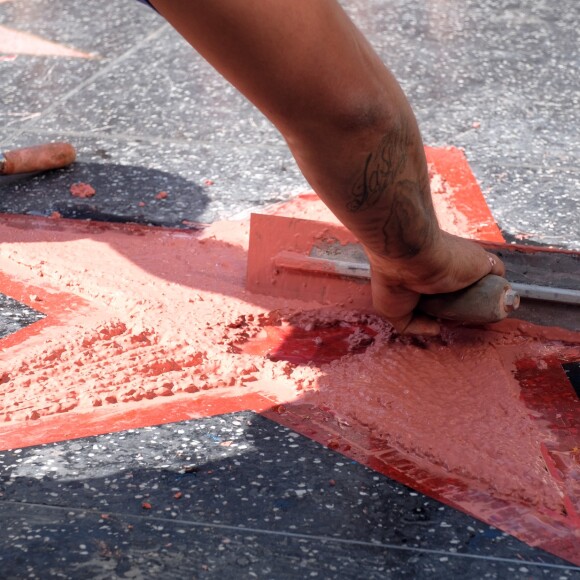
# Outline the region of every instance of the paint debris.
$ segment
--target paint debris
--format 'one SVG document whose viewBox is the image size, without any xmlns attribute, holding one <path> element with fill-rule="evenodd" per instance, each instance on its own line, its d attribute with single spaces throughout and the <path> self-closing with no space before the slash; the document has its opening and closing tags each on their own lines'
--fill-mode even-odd
<svg viewBox="0 0 580 580">
<path fill-rule="evenodd" d="M 95 189 L 90 185 L 86 183 L 79 182 L 74 184 L 70 186 L 70 191 L 73 196 L 79 198 L 89 198 L 95 195 L 96 193 Z"/>
<path fill-rule="evenodd" d="M 155 199 L 159 200 L 166 199 L 168 196 L 168 192 L 164 191 L 160 191 L 155 197 Z"/>
</svg>

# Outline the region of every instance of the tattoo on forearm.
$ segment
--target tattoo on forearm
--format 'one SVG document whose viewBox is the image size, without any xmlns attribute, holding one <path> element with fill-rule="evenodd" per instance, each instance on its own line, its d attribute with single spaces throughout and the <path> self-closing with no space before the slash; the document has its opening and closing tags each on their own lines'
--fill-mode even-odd
<svg viewBox="0 0 580 580">
<path fill-rule="evenodd" d="M 390 133 L 383 138 L 376 151 L 368 155 L 363 172 L 353 189 L 353 197 L 347 207 L 350 212 L 355 212 L 373 207 L 385 194 L 394 183 L 405 167 L 407 161 L 408 149 L 410 142 L 407 126 L 403 125 L 400 131 Z"/>
<path fill-rule="evenodd" d="M 375 208 L 381 215 L 383 240 L 382 238 L 383 251 L 387 257 L 395 259 L 416 256 L 430 240 L 436 229 L 429 211 L 430 202 L 429 181 L 424 167 L 415 182 L 403 177 L 412 143 L 412 139 L 407 126 L 403 125 L 400 131 L 390 133 L 383 138 L 376 151 L 368 155 L 362 172 L 352 191 L 352 197 L 347 206 L 349 212 L 354 213 Z"/>
</svg>

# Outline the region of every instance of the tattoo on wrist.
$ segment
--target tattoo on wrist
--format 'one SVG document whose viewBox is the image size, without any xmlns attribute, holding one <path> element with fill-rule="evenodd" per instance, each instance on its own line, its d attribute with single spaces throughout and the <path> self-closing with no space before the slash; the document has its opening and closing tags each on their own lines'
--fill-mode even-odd
<svg viewBox="0 0 580 580">
<path fill-rule="evenodd" d="M 375 152 L 368 154 L 360 177 L 353 187 L 351 199 L 347 205 L 347 210 L 352 213 L 373 209 L 381 215 L 377 223 L 382 235 L 382 252 L 387 258 L 398 259 L 412 257 L 418 254 L 432 239 L 436 230 L 430 201 L 429 178 L 424 166 L 416 168 L 420 171 L 415 180 L 406 179 L 404 175 L 413 141 L 407 124 L 403 124 L 398 131 L 391 132 L 382 139 Z"/>
</svg>

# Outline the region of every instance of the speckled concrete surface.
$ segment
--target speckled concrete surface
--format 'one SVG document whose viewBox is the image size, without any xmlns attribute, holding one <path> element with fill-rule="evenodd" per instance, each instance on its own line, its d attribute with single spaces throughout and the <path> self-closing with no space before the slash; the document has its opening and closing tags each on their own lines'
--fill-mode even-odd
<svg viewBox="0 0 580 580">
<path fill-rule="evenodd" d="M 412 491 L 289 430 L 251 412 L 233 414 L 0 453 L 1 478 L 0 519 L 4 532 L 0 540 L 0 561 L 4 578 L 150 578 L 223 577 L 224 573 L 239 578 L 384 578 L 394 575 L 401 578 L 572 578 L 578 572 L 561 560 L 532 548 L 467 516 Z"/>
<path fill-rule="evenodd" d="M 0 339 L 13 333 L 32 323 L 44 318 L 45 315 L 7 296 L 0 294 Z"/>
<path fill-rule="evenodd" d="M 160 578 L 210 577 L 335 578 L 580 578 L 579 572 L 500 533 L 249 413 L 63 443 L 2 454 L 0 510 L 0 566 L 4 578 Z M 76 144 L 80 161 L 69 170 L 16 178 L 0 178 L 0 211 L 133 222 L 182 227 L 234 217 L 308 188 L 283 142 L 270 123 L 231 88 L 154 12 L 131 0 L 107 4 L 38 0 L 0 2 L 0 25 L 90 53 L 92 59 L 0 54 L 0 122 L 0 150 L 63 138 Z M 508 239 L 580 249 L 578 214 L 580 202 L 580 93 L 578 28 L 580 5 L 577 1 L 491 0 L 478 1 L 344 0 L 346 8 L 394 72 L 412 102 L 427 144 L 463 147 L 496 218 Z M 40 315 L 4 297 L 0 303 L 0 337 L 33 322 Z M 69 187 L 78 181 L 92 183 L 98 193 L 87 201 L 71 197 Z M 169 193 L 166 199 L 155 199 L 160 190 Z"/>
<path fill-rule="evenodd" d="M 179 182 L 187 181 L 191 188 L 176 188 L 180 196 L 196 196 L 208 178 L 215 183 L 200 202 L 187 200 L 185 206 L 195 205 L 195 212 L 178 207 L 173 222 L 180 223 L 185 219 L 204 221 L 226 218 L 307 188 L 284 144 L 270 124 L 211 69 L 160 17 L 144 6 L 128 0 L 108 6 L 106 20 L 92 4 L 61 3 L 57 6 L 44 0 L 32 0 L 26 3 L 5 2 L 0 10 L 0 23 L 24 31 L 29 31 L 98 56 L 93 60 L 23 57 L 0 63 L 2 73 L 13 80 L 0 88 L 3 104 L 0 139 L 3 149 L 64 136 L 77 144 L 83 164 L 129 165 L 170 174 Z M 351 0 L 343 4 L 399 79 L 414 107 L 427 144 L 463 146 L 499 223 L 509 238 L 571 248 L 580 248 L 578 233 L 580 115 L 577 30 L 580 8 L 576 0 L 565 0 L 557 4 L 527 0 L 412 2 L 408 0 Z M 37 193 L 59 178 L 47 175 L 41 185 L 34 179 L 16 189 L 4 183 L 1 211 L 46 211 L 41 202 L 16 201 L 18 196 Z M 130 178 L 121 188 L 132 191 Z M 168 211 L 160 221 L 167 224 Z"/>
<path fill-rule="evenodd" d="M 27 176 L 18 179 L 14 176 L 0 178 L 0 211 L 46 215 L 58 210 L 65 217 L 88 217 L 82 208 L 92 208 L 93 215 L 102 214 L 102 219 L 128 221 L 180 227 L 187 226 L 183 221 L 208 222 L 244 215 L 252 208 L 269 204 L 288 198 L 291 193 L 308 189 L 305 183 L 301 188 L 297 184 L 300 179 L 293 160 L 287 150 L 281 147 L 221 146 L 210 144 L 171 142 L 145 143 L 136 139 L 121 143 L 110 137 L 96 138 L 74 137 L 75 146 L 80 150 L 79 161 L 68 170 L 51 172 L 34 177 Z M 69 189 L 76 182 L 89 182 L 95 187 L 96 195 L 89 199 L 78 199 L 71 196 Z M 154 197 L 161 191 L 167 191 L 168 197 L 159 203 Z M 70 136 L 60 134 L 54 137 L 70 140 Z"/>
</svg>

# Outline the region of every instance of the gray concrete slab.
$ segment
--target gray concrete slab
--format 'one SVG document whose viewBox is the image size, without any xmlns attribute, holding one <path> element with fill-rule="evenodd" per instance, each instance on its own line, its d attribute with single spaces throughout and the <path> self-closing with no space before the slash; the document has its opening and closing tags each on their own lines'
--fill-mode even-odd
<svg viewBox="0 0 580 580">
<path fill-rule="evenodd" d="M 463 146 L 497 220 L 509 237 L 522 236 L 534 242 L 580 249 L 578 233 L 580 113 L 577 28 L 580 8 L 575 0 L 555 4 L 528 0 L 503 0 L 427 2 L 418 3 L 407 0 L 354 0 L 342 3 L 397 76 L 413 104 L 427 144 Z M 202 173 L 213 173 L 224 186 L 210 190 L 207 210 L 198 217 L 205 221 L 230 217 L 307 187 L 278 134 L 265 118 L 231 88 L 157 15 L 138 3 L 124 2 L 108 7 L 105 19 L 95 5 L 64 2 L 56 6 L 44 0 L 35 0 L 25 7 L 8 1 L 1 6 L 0 17 L 4 25 L 37 33 L 100 55 L 101 61 L 62 60 L 39 57 L 23 57 L 0 64 L 15 80 L 4 87 L 4 125 L 0 130 L 3 147 L 66 136 L 81 147 L 81 162 L 92 163 L 95 159 L 84 151 L 84 138 L 114 142 L 108 148 L 111 162 L 118 163 L 132 147 L 141 159 L 140 165 L 184 177 L 184 166 L 190 158 Z M 11 212 L 6 202 L 0 209 Z M 151 145 L 144 149 L 134 143 Z"/>
</svg>

